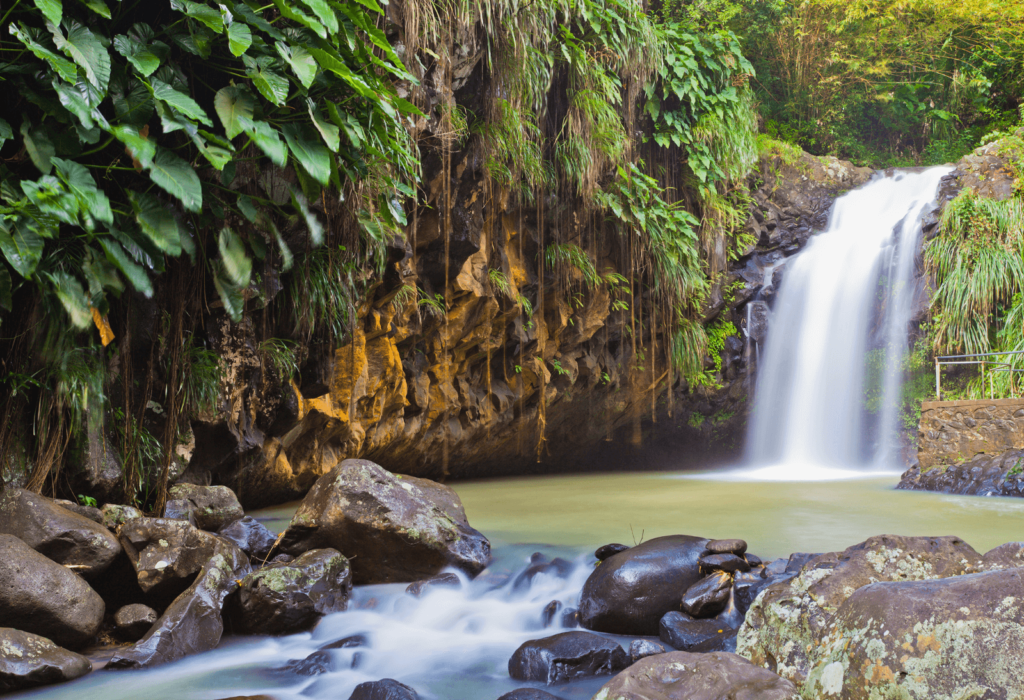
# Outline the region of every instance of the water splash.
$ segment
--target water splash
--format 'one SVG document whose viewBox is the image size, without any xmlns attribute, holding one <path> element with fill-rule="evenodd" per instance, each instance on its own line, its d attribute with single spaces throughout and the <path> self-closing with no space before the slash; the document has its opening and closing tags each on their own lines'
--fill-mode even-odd
<svg viewBox="0 0 1024 700">
<path fill-rule="evenodd" d="M 932 209 L 940 179 L 951 170 L 947 166 L 916 172 L 901 172 L 877 179 L 837 200 L 827 230 L 811 239 L 804 251 L 787 263 L 758 373 L 758 381 L 748 443 L 748 462 L 759 468 L 745 473 L 750 478 L 793 480 L 847 478 L 870 466 L 893 466 L 892 439 L 901 379 L 900 363 L 906 349 L 907 333 L 914 297 L 914 265 L 919 243 L 922 217 Z M 884 361 L 878 445 L 869 447 L 864 413 L 866 352 L 881 347 Z"/>
</svg>

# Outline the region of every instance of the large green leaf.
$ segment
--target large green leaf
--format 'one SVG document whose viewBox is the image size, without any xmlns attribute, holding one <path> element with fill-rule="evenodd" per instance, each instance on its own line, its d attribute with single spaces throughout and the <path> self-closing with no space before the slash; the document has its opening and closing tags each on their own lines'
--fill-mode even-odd
<svg viewBox="0 0 1024 700">
<path fill-rule="evenodd" d="M 214 98 L 215 109 L 223 125 L 228 138 L 232 139 L 242 133 L 243 128 L 239 121 L 240 117 L 251 120 L 253 115 L 254 101 L 248 90 L 238 86 L 229 86 L 219 89 Z"/>
<path fill-rule="evenodd" d="M 46 275 L 53 286 L 54 291 L 69 315 L 74 326 L 80 329 L 88 328 L 92 321 L 92 315 L 88 299 L 80 282 L 67 272 L 57 271 Z"/>
<path fill-rule="evenodd" d="M 275 46 L 277 51 L 289 65 L 301 84 L 308 89 L 314 80 L 318 69 L 316 61 L 310 53 L 302 46 L 290 46 L 282 42 L 277 42 Z"/>
<path fill-rule="evenodd" d="M 114 39 L 113 44 L 116 51 L 127 59 L 143 77 L 148 77 L 160 67 L 161 57 L 147 45 L 126 35 L 117 35 Z"/>
<path fill-rule="evenodd" d="M 227 164 L 233 159 L 233 148 L 230 143 L 217 135 L 200 129 L 196 134 L 192 136 L 192 140 L 203 155 L 217 170 L 222 171 Z"/>
<path fill-rule="evenodd" d="M 293 203 L 303 216 L 306 223 L 310 235 L 310 239 L 314 247 L 321 245 L 323 241 L 323 227 L 316 215 L 311 211 L 305 198 L 302 193 L 293 188 L 291 193 Z"/>
<path fill-rule="evenodd" d="M 246 133 L 273 163 L 279 166 L 284 166 L 287 162 L 287 155 L 288 151 L 277 130 L 267 122 L 261 121 L 239 116 L 238 121 Z"/>
<path fill-rule="evenodd" d="M 278 106 L 282 105 L 287 98 L 289 84 L 286 78 L 272 69 L 273 61 L 270 57 L 261 57 L 257 59 L 253 59 L 248 56 L 243 56 L 243 60 L 248 69 L 247 74 L 259 92 L 269 101 Z"/>
<path fill-rule="evenodd" d="M 310 8 L 319 20 L 331 34 L 338 33 L 339 27 L 337 15 L 325 0 L 302 0 L 303 4 Z"/>
<path fill-rule="evenodd" d="M 62 19 L 62 5 L 61 0 L 34 0 L 36 6 L 51 23 L 55 25 L 59 25 Z"/>
<path fill-rule="evenodd" d="M 63 222 L 73 225 L 77 225 L 80 206 L 75 197 L 66 191 L 56 177 L 49 175 L 45 175 L 36 181 L 23 180 L 19 183 L 21 188 L 30 201 L 38 207 L 43 213 L 53 215 Z"/>
<path fill-rule="evenodd" d="M 322 39 L 326 40 L 328 35 L 326 29 L 321 23 L 304 12 L 286 0 L 273 0 L 274 4 L 285 18 L 289 19 L 305 26 L 313 31 Z"/>
<path fill-rule="evenodd" d="M 93 225 L 90 220 L 95 219 L 108 223 L 114 222 L 110 202 L 105 193 L 97 187 L 95 181 L 86 167 L 76 162 L 55 157 L 52 161 L 58 176 L 65 184 L 80 204 L 87 229 L 92 229 Z"/>
<path fill-rule="evenodd" d="M 242 3 L 238 3 L 232 8 L 236 17 L 240 17 L 249 25 L 262 31 L 275 40 L 284 40 L 284 35 L 262 17 L 256 14 L 252 8 Z"/>
<path fill-rule="evenodd" d="M 213 126 L 212 122 L 201 107 L 189 96 L 175 89 L 170 85 L 159 79 L 153 78 L 150 83 L 155 97 L 191 119 L 195 119 L 209 126 Z"/>
<path fill-rule="evenodd" d="M 236 322 L 241 320 L 244 307 L 244 299 L 240 288 L 236 287 L 227 277 L 219 261 L 215 261 L 213 265 L 213 277 L 214 285 L 223 303 L 225 310 L 231 319 Z"/>
<path fill-rule="evenodd" d="M 240 288 L 248 286 L 250 279 L 252 264 L 250 259 L 246 252 L 244 242 L 228 227 L 224 227 L 221 231 L 218 238 L 218 248 L 223 262 L 225 274 L 234 287 Z"/>
<path fill-rule="evenodd" d="M 326 185 L 330 176 L 330 154 L 315 131 L 307 125 L 296 122 L 290 122 L 283 125 L 282 129 L 290 151 L 309 175 L 322 185 Z"/>
<path fill-rule="evenodd" d="M 220 12 L 206 5 L 186 0 L 171 0 L 171 7 L 176 10 L 183 12 L 192 18 L 202 23 L 214 32 L 218 34 L 222 32 L 224 28 L 223 18 Z"/>
<path fill-rule="evenodd" d="M 80 91 L 79 86 L 71 86 L 55 78 L 50 82 L 62 105 L 78 119 L 82 127 L 86 129 L 93 129 L 97 120 L 103 128 L 107 128 L 109 125 L 106 119 L 100 111 L 91 107 L 87 101 L 87 96 Z"/>
<path fill-rule="evenodd" d="M 174 214 L 154 195 L 147 193 L 128 192 L 136 215 L 136 219 L 142 231 L 159 250 L 175 256 L 181 254 L 181 237 Z"/>
<path fill-rule="evenodd" d="M 10 229 L 0 221 L 0 249 L 3 253 L 7 261 L 18 274 L 25 278 L 31 278 L 42 256 L 45 241 L 25 225 L 16 225 Z"/>
<path fill-rule="evenodd" d="M 156 104 L 147 86 L 138 80 L 124 81 L 115 80 L 112 84 L 110 94 L 117 119 L 124 124 L 134 125 L 141 128 L 151 119 Z"/>
<path fill-rule="evenodd" d="M 0 147 L 1 149 L 6 141 L 13 138 L 13 131 L 9 123 L 0 117 Z"/>
<path fill-rule="evenodd" d="M 107 19 L 111 19 L 111 14 L 108 7 L 103 0 L 81 0 L 82 4 L 83 4 L 97 14 Z"/>
<path fill-rule="evenodd" d="M 108 237 L 101 237 L 97 240 L 104 250 L 109 261 L 123 273 L 133 287 L 147 298 L 151 298 L 153 293 L 152 284 L 145 269 L 131 260 L 118 242 Z"/>
<path fill-rule="evenodd" d="M 332 152 L 337 152 L 340 145 L 340 131 L 338 126 L 327 121 L 320 112 L 316 109 L 314 104 L 311 100 L 307 98 L 307 109 L 315 127 L 319 132 L 325 143 Z"/>
<path fill-rule="evenodd" d="M 47 25 L 53 37 L 55 45 L 78 64 L 85 72 L 87 78 L 100 92 L 105 94 L 109 82 L 111 66 L 110 57 L 103 41 L 88 28 L 76 22 L 70 22 L 67 38 L 63 35 L 59 28 L 51 23 Z"/>
<path fill-rule="evenodd" d="M 229 49 L 232 54 L 237 57 L 243 55 L 252 44 L 252 35 L 248 26 L 239 22 L 234 22 L 227 27 L 227 34 L 229 42 Z"/>
<path fill-rule="evenodd" d="M 27 28 L 23 25 L 17 25 L 12 22 L 9 26 L 9 32 L 25 45 L 37 58 L 47 61 L 56 72 L 65 80 L 70 83 L 75 83 L 77 78 L 77 69 L 74 63 L 54 53 L 43 46 L 39 42 L 37 33 Z"/>
<path fill-rule="evenodd" d="M 157 147 L 157 152 L 149 171 L 152 180 L 168 193 L 180 200 L 185 209 L 198 213 L 202 207 L 202 189 L 200 180 L 191 166 L 185 161 L 169 150 Z"/>
<path fill-rule="evenodd" d="M 49 138 L 46 130 L 40 127 L 31 127 L 28 122 L 23 122 L 21 131 L 26 149 L 34 165 L 44 174 L 48 174 L 52 168 L 51 161 L 55 154 L 55 149 Z"/>
<path fill-rule="evenodd" d="M 341 59 L 337 54 L 323 49 L 307 46 L 308 51 L 312 54 L 322 69 L 333 72 L 340 77 L 355 91 L 361 96 L 374 101 L 378 100 L 377 95 L 363 79 L 352 71 Z"/>
<path fill-rule="evenodd" d="M 135 126 L 116 126 L 111 128 L 111 133 L 126 146 L 126 150 L 144 169 L 151 166 L 156 153 L 156 146 L 155 142 L 141 135 Z"/>
</svg>

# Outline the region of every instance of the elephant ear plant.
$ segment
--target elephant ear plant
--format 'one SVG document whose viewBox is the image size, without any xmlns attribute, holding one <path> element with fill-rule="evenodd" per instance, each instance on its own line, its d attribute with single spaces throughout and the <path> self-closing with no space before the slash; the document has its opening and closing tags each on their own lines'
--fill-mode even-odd
<svg viewBox="0 0 1024 700">
<path fill-rule="evenodd" d="M 237 320 L 242 312 L 240 291 L 250 284 L 253 258 L 274 257 L 284 269 L 291 265 L 292 254 L 274 222 L 294 216 L 307 225 L 309 246 L 320 245 L 324 230 L 308 202 L 320 200 L 323 187 L 338 195 L 347 189 L 358 193 L 343 205 L 372 243 L 405 221 L 401 203 L 410 186 L 417 158 L 404 121 L 416 108 L 396 95 L 394 83 L 413 80 L 377 25 L 383 11 L 374 0 L 275 0 L 271 3 L 125 2 L 118 0 L 15 0 L 0 17 L 0 78 L 6 98 L 0 117 L 0 324 L 11 310 L 17 289 L 28 284 L 58 301 L 77 330 L 96 325 L 102 336 L 110 298 L 130 287 L 148 297 L 154 294 L 154 277 L 183 253 L 207 268 L 226 311 Z M 271 166 L 294 167 L 297 185 L 272 200 L 261 191 L 245 191 L 241 174 Z"/>
</svg>

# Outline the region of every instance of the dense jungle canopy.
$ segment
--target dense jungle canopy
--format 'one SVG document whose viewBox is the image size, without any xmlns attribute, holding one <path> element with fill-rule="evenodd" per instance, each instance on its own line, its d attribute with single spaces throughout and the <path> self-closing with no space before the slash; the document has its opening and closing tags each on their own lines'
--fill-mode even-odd
<svg viewBox="0 0 1024 700">
<path fill-rule="evenodd" d="M 473 144 L 483 155 L 488 203 L 537 225 L 540 277 L 572 297 L 603 292 L 628 316 L 635 371 L 655 374 L 642 358 L 665 352 L 668 372 L 699 386 L 712 380 L 703 359 L 721 345 L 724 327 L 707 318 L 705 304 L 728 264 L 755 244 L 746 230 L 750 172 L 761 153 L 791 154 L 794 146 L 876 167 L 950 162 L 970 151 L 988 134 L 1012 129 L 1024 94 L 1024 5 L 1016 0 L 726 0 L 650 3 L 616 0 L 293 0 L 219 2 L 104 0 L 9 0 L 0 7 L 0 75 L 6 99 L 0 110 L 0 392 L 0 461 L 28 459 L 33 490 L 57 482 L 62 463 L 88 421 L 108 421 L 125 466 L 126 499 L 162 507 L 170 463 L 184 423 L 214 406 L 221 377 L 217 357 L 202 341 L 206 318 L 218 312 L 259 325 L 264 369 L 286 383 L 298 373 L 310 341 L 340 345 L 373 301 L 410 309 L 424 328 L 448 326 L 452 216 L 452 163 Z M 520 328 L 543 322 L 545 283 L 523 288 L 507 265 L 489 270 L 491 291 L 519 315 Z M 416 246 L 429 219 L 444 239 L 443 276 L 415 280 L 394 279 L 394 263 Z M 607 236 L 618 239 L 621 266 L 602 266 L 598 252 Z M 1001 303 L 1019 295 L 1019 276 L 994 297 Z"/>
</svg>

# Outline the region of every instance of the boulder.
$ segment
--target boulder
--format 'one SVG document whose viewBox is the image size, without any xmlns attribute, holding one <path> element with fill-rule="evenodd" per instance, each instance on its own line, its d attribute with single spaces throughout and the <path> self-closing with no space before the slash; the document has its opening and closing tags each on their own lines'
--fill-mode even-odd
<svg viewBox="0 0 1024 700">
<path fill-rule="evenodd" d="M 702 570 L 707 572 L 718 571 L 732 572 L 743 571 L 749 571 L 751 567 L 744 557 L 733 554 L 711 554 L 700 557 L 700 566 Z"/>
<path fill-rule="evenodd" d="M 287 663 L 284 668 L 298 675 L 309 676 L 314 676 L 334 671 L 335 669 L 331 655 L 327 650 L 318 650 L 305 658 L 292 660 Z"/>
<path fill-rule="evenodd" d="M 0 493 L 0 533 L 15 536 L 46 557 L 76 571 L 86 578 L 94 578 L 107 569 L 121 551 L 118 541 L 107 528 L 85 517 L 60 506 L 50 499 L 22 489 L 10 488 Z"/>
<path fill-rule="evenodd" d="M 737 630 L 718 620 L 696 619 L 684 613 L 673 611 L 666 614 L 660 622 L 660 639 L 674 649 L 690 652 L 705 652 L 729 650 L 733 646 Z"/>
<path fill-rule="evenodd" d="M 558 612 L 562 609 L 563 605 L 560 600 L 552 600 L 542 609 L 541 620 L 542 626 L 545 628 L 549 627 L 554 620 Z"/>
<path fill-rule="evenodd" d="M 175 506 L 180 515 L 186 515 L 178 519 L 193 520 L 195 525 L 203 530 L 216 531 L 244 516 L 244 512 L 234 492 L 226 486 L 205 486 L 193 484 L 180 483 L 173 486 L 168 493 L 169 502 L 176 501 L 183 505 Z"/>
<path fill-rule="evenodd" d="M 710 618 L 724 610 L 728 604 L 733 583 L 733 578 L 726 572 L 716 572 L 689 587 L 683 595 L 681 605 L 683 612 L 696 618 Z"/>
<path fill-rule="evenodd" d="M 208 533 L 200 533 L 214 542 L 209 558 L 202 567 L 194 582 L 171 603 L 147 634 L 135 645 L 116 651 L 107 668 L 135 668 L 148 667 L 180 659 L 191 654 L 211 650 L 219 644 L 224 628 L 221 612 L 226 596 L 238 589 L 238 581 L 250 572 L 249 560 L 244 553 L 233 544 Z"/>
<path fill-rule="evenodd" d="M 647 658 L 634 664 L 604 685 L 592 700 L 741 700 L 800 700 L 797 690 L 792 683 L 732 653 L 718 652 L 703 654 L 694 654 L 683 652 L 672 652 Z"/>
<path fill-rule="evenodd" d="M 217 534 L 222 537 L 231 541 L 255 561 L 262 562 L 268 559 L 274 547 L 277 536 L 260 522 L 249 516 L 245 516 L 240 519 L 231 522 L 220 529 Z"/>
<path fill-rule="evenodd" d="M 415 581 L 435 575 L 449 565 L 474 575 L 483 570 L 490 560 L 490 544 L 483 535 L 470 527 L 458 497 L 450 488 L 424 479 L 396 475 L 369 461 L 348 459 L 320 478 L 300 505 L 283 537 L 282 550 L 294 555 L 316 548 L 336 548 L 351 559 L 354 583 L 361 584 Z"/>
<path fill-rule="evenodd" d="M 734 578 L 733 586 L 734 596 L 734 601 L 739 613 L 744 615 L 762 590 L 772 584 L 790 578 L 792 574 L 781 574 L 774 576 L 763 576 L 757 571 L 737 573 Z"/>
<path fill-rule="evenodd" d="M 508 664 L 509 674 L 513 679 L 521 681 L 539 681 L 551 684 L 581 678 L 611 674 L 629 665 L 629 657 L 619 644 L 607 638 L 591 633 L 579 631 L 569 631 L 542 639 L 525 642 L 514 653 Z"/>
<path fill-rule="evenodd" d="M 842 604 L 815 649 L 815 662 L 802 689 L 805 697 L 827 697 L 839 695 L 845 700 L 867 700 L 875 698 L 899 698 L 903 700 L 930 700 L 940 698 L 984 698 L 994 700 L 1013 700 L 1024 697 L 1024 571 L 1019 568 L 933 580 L 873 583 L 857 590 Z"/>
<path fill-rule="evenodd" d="M 807 561 L 792 578 L 772 584 L 764 589 L 748 611 L 738 634 L 737 653 L 799 685 L 803 683 L 814 664 L 817 646 L 842 603 L 858 589 L 876 582 L 938 579 L 978 572 L 985 566 L 981 556 L 961 539 L 954 537 L 908 537 L 882 535 L 871 538 L 840 553 L 822 554 Z"/>
<path fill-rule="evenodd" d="M 521 688 L 502 695 L 497 700 L 561 700 L 561 698 L 545 691 L 532 688 Z"/>
<path fill-rule="evenodd" d="M 69 500 L 59 499 L 53 499 L 54 503 L 70 511 L 78 514 L 98 524 L 103 524 L 103 519 L 102 512 L 96 507 L 84 505 Z"/>
<path fill-rule="evenodd" d="M 666 648 L 661 644 L 645 639 L 638 639 L 632 641 L 628 650 L 631 664 L 636 662 L 641 659 L 667 652 Z"/>
<path fill-rule="evenodd" d="M 570 629 L 575 628 L 579 626 L 579 618 L 578 609 L 574 608 L 567 608 L 562 611 L 561 618 L 561 623 L 562 627 Z"/>
<path fill-rule="evenodd" d="M 574 566 L 571 562 L 557 557 L 553 560 L 547 561 L 545 557 L 534 562 L 517 576 L 513 584 L 513 591 L 528 590 L 532 585 L 533 581 L 538 575 L 545 574 L 549 576 L 566 579 L 572 572 Z"/>
<path fill-rule="evenodd" d="M 290 563 L 272 564 L 250 574 L 243 579 L 236 595 L 232 596 L 227 605 L 226 614 L 233 630 L 247 634 L 290 634 L 310 628 L 322 615 L 345 610 L 352 590 L 351 573 L 348 560 L 333 548 L 308 551 Z"/>
<path fill-rule="evenodd" d="M 457 589 L 461 587 L 462 583 L 458 575 L 453 573 L 447 573 L 412 583 L 405 590 L 405 592 L 418 598 L 434 589 L 441 588 Z"/>
<path fill-rule="evenodd" d="M 377 681 L 359 684 L 355 689 L 349 700 L 419 700 L 419 696 L 412 688 L 393 679 L 385 679 Z"/>
<path fill-rule="evenodd" d="M 129 520 L 144 517 L 143 513 L 138 509 L 132 506 L 112 504 L 104 504 L 100 509 L 103 524 L 110 530 L 115 531 L 123 523 Z"/>
<path fill-rule="evenodd" d="M 136 572 L 139 585 L 146 594 L 171 600 L 191 585 L 195 578 L 225 540 L 203 531 L 184 521 L 160 518 L 144 518 L 124 522 L 119 531 L 119 538 Z"/>
<path fill-rule="evenodd" d="M 1024 566 L 1024 542 L 1009 542 L 992 549 L 983 555 L 984 567 L 991 570 L 998 569 L 1014 568 Z"/>
<path fill-rule="evenodd" d="M 595 556 L 599 561 L 603 561 L 608 558 L 623 551 L 626 551 L 629 547 L 622 544 L 613 543 L 611 544 L 607 544 L 600 547 L 595 551 Z"/>
<path fill-rule="evenodd" d="M 681 594 L 703 577 L 699 570 L 698 560 L 708 540 L 692 536 L 676 535 L 656 538 L 609 557 L 591 573 L 584 585 L 580 596 L 579 617 L 581 626 L 598 631 L 627 635 L 657 635 L 661 618 L 669 611 L 677 610 Z"/>
<path fill-rule="evenodd" d="M 136 641 L 142 638 L 152 627 L 159 617 L 156 611 L 148 606 L 141 604 L 129 604 L 118 609 L 114 616 L 114 623 L 119 636 L 130 641 Z"/>
<path fill-rule="evenodd" d="M 43 556 L 16 537 L 0 533 L 0 626 L 11 627 L 45 637 L 62 646 L 74 648 L 85 644 L 98 633 L 106 610 L 104 601 L 82 578 L 67 568 Z"/>
<path fill-rule="evenodd" d="M 81 677 L 92 670 L 92 665 L 86 657 L 59 647 L 48 639 L 31 633 L 9 628 L 0 628 L 0 694 L 68 681 Z"/>
<path fill-rule="evenodd" d="M 713 554 L 734 554 L 738 556 L 743 556 L 747 549 L 747 542 L 741 539 L 726 539 L 722 540 L 713 540 L 707 543 L 706 547 L 707 551 Z"/>
</svg>

